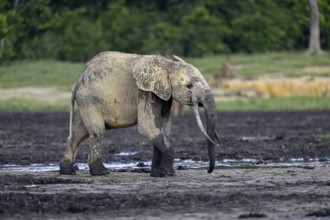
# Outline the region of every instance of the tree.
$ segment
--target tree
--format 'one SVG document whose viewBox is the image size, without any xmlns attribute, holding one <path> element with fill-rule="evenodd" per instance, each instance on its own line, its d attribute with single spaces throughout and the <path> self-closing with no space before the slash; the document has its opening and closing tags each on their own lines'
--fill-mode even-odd
<svg viewBox="0 0 330 220">
<path fill-rule="evenodd" d="M 3 55 L 3 54 L 5 38 L 8 32 L 8 27 L 6 15 L 0 13 L 0 59 Z"/>
<path fill-rule="evenodd" d="M 318 54 L 322 53 L 321 47 L 320 44 L 320 38 L 319 19 L 319 12 L 317 0 L 309 0 L 310 10 L 310 31 L 309 46 L 307 52 L 309 54 L 315 53 Z"/>
<path fill-rule="evenodd" d="M 226 46 L 223 42 L 223 39 L 227 30 L 227 29 L 221 20 L 214 16 L 210 14 L 206 7 L 198 5 L 185 15 L 181 18 L 181 42 L 183 49 L 183 56 L 199 57 L 204 55 L 221 53 L 226 51 Z"/>
<path fill-rule="evenodd" d="M 310 5 L 297 0 L 250 0 L 244 1 L 222 0 L 159 0 L 155 1 L 145 0 L 99 0 L 95 1 L 67 0 L 0 0 L 0 62 L 17 59 L 58 59 L 70 61 L 85 61 L 100 51 L 113 50 L 135 53 L 158 53 L 163 55 L 176 54 L 182 56 L 194 57 L 225 53 L 254 53 L 289 50 L 306 50 L 310 39 L 310 45 L 307 53 L 319 53 L 330 48 L 330 0 L 310 0 Z"/>
<path fill-rule="evenodd" d="M 170 56 L 173 54 L 182 54 L 182 50 L 181 46 L 179 42 L 180 38 L 180 28 L 165 22 L 158 22 L 150 28 L 148 35 L 150 35 L 144 39 L 142 42 L 142 46 L 141 48 L 143 53 L 158 53 L 166 56 Z"/>
</svg>

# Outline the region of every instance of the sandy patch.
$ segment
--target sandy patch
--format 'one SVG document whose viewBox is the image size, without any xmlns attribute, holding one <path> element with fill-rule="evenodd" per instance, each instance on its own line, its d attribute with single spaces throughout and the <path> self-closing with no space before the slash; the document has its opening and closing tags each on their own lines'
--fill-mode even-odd
<svg viewBox="0 0 330 220">
<path fill-rule="evenodd" d="M 69 100 L 71 96 L 71 93 L 66 91 L 61 91 L 57 88 L 53 87 L 25 87 L 21 88 L 16 88 L 4 89 L 0 88 L 0 100 L 23 99 L 29 99 L 36 100 L 49 103 L 52 104 L 60 101 Z"/>
</svg>

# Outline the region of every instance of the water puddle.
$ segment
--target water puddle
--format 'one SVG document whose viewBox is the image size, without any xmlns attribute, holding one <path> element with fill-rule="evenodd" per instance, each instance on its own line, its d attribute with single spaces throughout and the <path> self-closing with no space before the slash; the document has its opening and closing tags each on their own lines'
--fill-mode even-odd
<svg viewBox="0 0 330 220">
<path fill-rule="evenodd" d="M 293 158 L 288 161 L 282 162 L 261 161 L 259 160 L 246 158 L 238 160 L 234 159 L 225 159 L 221 161 L 216 161 L 216 169 L 232 169 L 243 168 L 247 169 L 260 168 L 282 168 L 297 167 L 309 169 L 312 169 L 316 167 L 330 167 L 330 158 L 324 159 L 310 159 L 306 161 L 302 158 Z M 33 164 L 25 166 L 12 164 L 6 164 L 0 165 L 0 171 L 6 171 L 29 172 L 43 172 L 58 171 L 60 166 L 56 163 L 51 163 L 49 164 Z M 151 161 L 141 162 L 136 161 L 129 163 L 105 163 L 105 166 L 109 169 L 114 171 L 118 170 L 127 169 L 140 169 L 142 165 L 142 167 L 146 168 L 150 168 L 151 164 Z M 174 167 L 179 167 L 185 169 L 207 169 L 208 165 L 208 161 L 199 161 L 187 160 L 175 159 Z M 87 163 L 76 163 L 80 170 L 88 170 L 88 166 Z M 123 154 L 120 156 L 127 156 L 128 154 Z"/>
<path fill-rule="evenodd" d="M 135 155 L 139 152 L 131 151 L 133 152 L 121 152 L 115 155 L 118 156 L 130 156 Z"/>
</svg>

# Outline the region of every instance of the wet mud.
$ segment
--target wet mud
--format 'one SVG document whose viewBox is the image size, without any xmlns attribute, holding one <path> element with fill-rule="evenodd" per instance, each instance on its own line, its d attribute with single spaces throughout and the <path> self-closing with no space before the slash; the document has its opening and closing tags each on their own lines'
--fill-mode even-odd
<svg viewBox="0 0 330 220">
<path fill-rule="evenodd" d="M 244 167 L 218 167 L 212 174 L 208 174 L 205 169 L 192 169 L 176 166 L 177 175 L 173 177 L 159 178 L 150 178 L 148 167 L 143 167 L 143 163 L 152 159 L 152 145 L 138 134 L 136 127 L 107 131 L 103 143 L 103 158 L 105 163 L 118 162 L 124 163 L 133 162 L 140 165 L 140 169 L 128 170 L 114 170 L 107 175 L 98 177 L 90 176 L 87 170 L 81 170 L 74 176 L 59 175 L 57 171 L 35 172 L 27 172 L 11 171 L 0 168 L 0 219 L 107 219 L 111 218 L 126 219 L 230 219 L 301 219 L 330 218 L 330 169 L 328 161 L 330 157 L 330 111 L 311 111 L 309 112 L 219 112 L 217 126 L 223 142 L 216 152 L 216 160 L 252 158 L 256 164 L 291 161 L 293 157 L 303 161 L 315 160 L 320 161 L 320 166 L 292 167 L 262 167 L 258 166 Z M 65 151 L 69 117 L 68 113 L 11 113 L 1 112 L 0 117 L 0 165 L 7 164 L 21 165 L 58 163 Z M 175 150 L 175 158 L 183 160 L 208 161 L 206 141 L 197 126 L 193 114 L 187 113 L 182 117 L 173 119 L 171 142 Z M 82 145 L 78 153 L 77 162 L 86 163 L 88 148 L 88 139 Z"/>
</svg>

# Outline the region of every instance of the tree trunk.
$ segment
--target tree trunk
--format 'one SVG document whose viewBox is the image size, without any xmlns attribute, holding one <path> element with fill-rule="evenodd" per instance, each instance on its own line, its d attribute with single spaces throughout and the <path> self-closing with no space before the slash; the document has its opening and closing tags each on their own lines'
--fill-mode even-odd
<svg viewBox="0 0 330 220">
<path fill-rule="evenodd" d="M 172 115 L 175 117 L 179 117 L 183 115 L 183 109 L 184 105 L 180 103 L 176 102 L 173 98 L 172 107 Z"/>
<path fill-rule="evenodd" d="M 317 0 L 309 0 L 310 10 L 310 32 L 309 47 L 307 51 L 308 54 L 312 54 L 313 53 L 318 54 L 322 53 L 322 52 L 320 44 L 320 39 L 319 20 L 319 11 L 318 7 Z"/>
<path fill-rule="evenodd" d="M 1 38 L 3 39 L 0 39 L 0 58 L 2 58 L 4 49 L 4 46 L 5 38 Z"/>
</svg>

